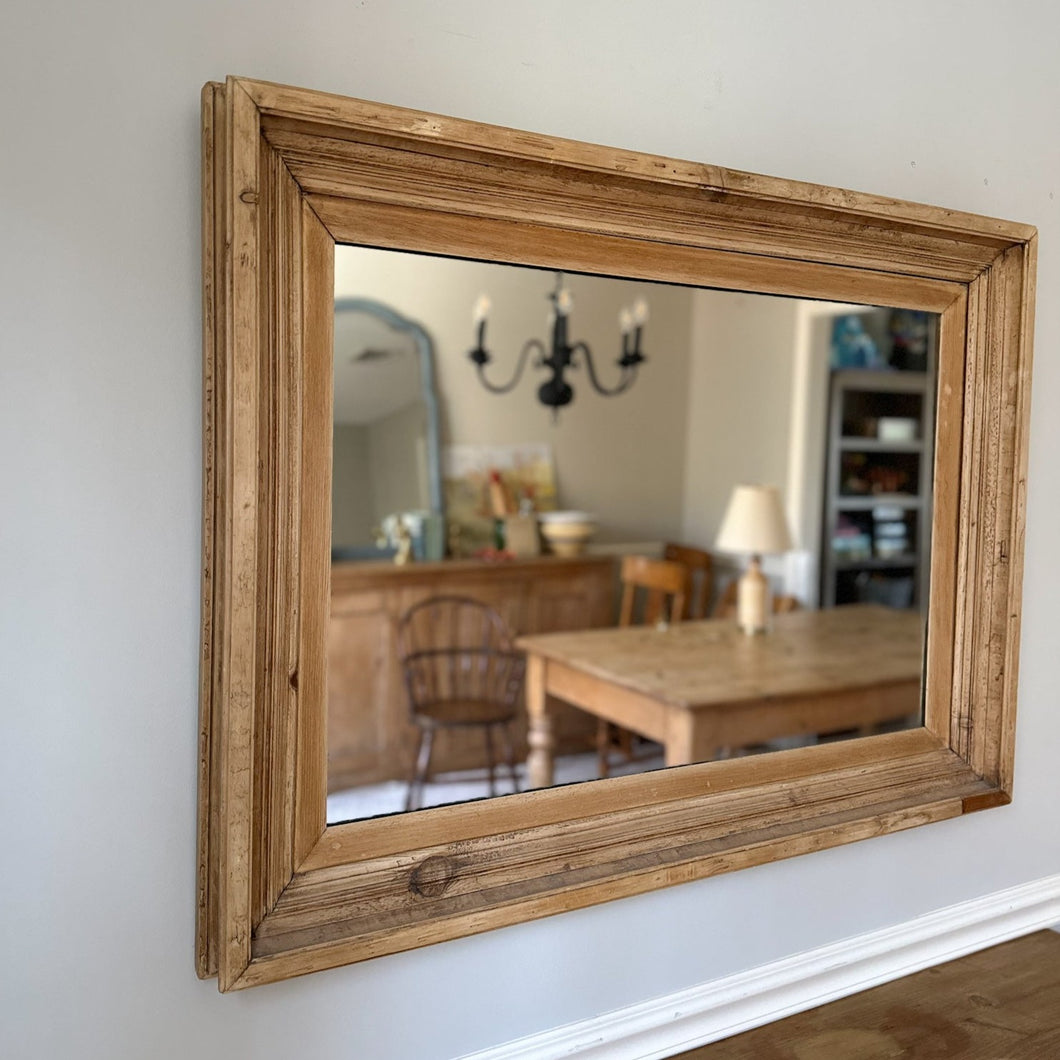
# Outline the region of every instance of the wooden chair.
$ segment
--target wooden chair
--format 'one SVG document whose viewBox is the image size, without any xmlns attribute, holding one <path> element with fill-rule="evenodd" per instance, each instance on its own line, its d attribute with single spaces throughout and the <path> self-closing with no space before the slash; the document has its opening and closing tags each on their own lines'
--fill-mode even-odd
<svg viewBox="0 0 1060 1060">
<path fill-rule="evenodd" d="M 679 563 L 666 560 L 655 560 L 640 556 L 628 556 L 623 559 L 621 570 L 622 592 L 619 621 L 621 627 L 634 625 L 640 603 L 639 617 L 642 624 L 653 625 L 663 622 L 678 622 L 684 618 L 690 591 L 690 574 L 688 568 Z M 609 754 L 613 744 L 618 743 L 628 760 L 632 755 L 633 733 L 600 719 L 597 732 L 598 774 L 602 779 L 609 775 Z"/>
<path fill-rule="evenodd" d="M 664 548 L 664 560 L 680 563 L 689 571 L 691 582 L 690 591 L 683 617 L 687 619 L 702 619 L 706 617 L 714 586 L 713 559 L 711 553 L 691 547 L 672 543 L 667 543 Z"/>
<path fill-rule="evenodd" d="M 525 657 L 512 649 L 512 638 L 500 614 L 476 600 L 458 596 L 437 596 L 411 607 L 398 622 L 398 647 L 412 720 L 419 732 L 406 801 L 406 811 L 416 807 L 429 774 L 431 751 L 435 734 L 440 729 L 481 728 L 484 733 L 490 796 L 495 794 L 494 730 L 501 736 L 514 790 L 519 790 L 510 726 L 518 711 L 525 672 Z"/>
<path fill-rule="evenodd" d="M 733 578 L 727 585 L 714 607 L 712 618 L 733 619 L 737 616 L 738 578 Z M 801 605 L 797 597 L 790 595 L 774 595 L 772 601 L 772 613 L 777 614 L 788 613 L 800 609 Z"/>
<path fill-rule="evenodd" d="M 656 560 L 641 556 L 625 556 L 622 561 L 621 572 L 622 591 L 619 622 L 620 627 L 634 625 L 638 599 L 642 596 L 641 624 L 655 624 L 661 621 L 677 622 L 683 619 L 690 588 L 690 576 L 687 568 L 679 563 L 663 560 Z"/>
</svg>

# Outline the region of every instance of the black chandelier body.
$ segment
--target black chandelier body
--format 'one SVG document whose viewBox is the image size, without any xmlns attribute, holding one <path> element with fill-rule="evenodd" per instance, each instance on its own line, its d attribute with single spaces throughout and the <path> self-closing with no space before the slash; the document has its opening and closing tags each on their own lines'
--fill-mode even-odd
<svg viewBox="0 0 1060 1060">
<path fill-rule="evenodd" d="M 574 390 L 564 377 L 567 370 L 577 370 L 583 360 L 594 391 L 606 397 L 616 396 L 628 390 L 636 380 L 638 366 L 647 359 L 641 352 L 642 327 L 647 318 L 647 308 L 643 300 L 639 301 L 632 312 L 623 309 L 620 319 L 622 337 L 621 356 L 615 361 L 620 370 L 618 382 L 612 387 L 604 386 L 598 377 L 589 346 L 583 342 L 570 343 L 568 336 L 569 315 L 572 305 L 570 293 L 563 285 L 563 273 L 556 273 L 556 288 L 546 296 L 552 304 L 550 351 L 538 338 L 528 340 L 521 349 L 512 378 L 505 384 L 492 383 L 486 376 L 486 366 L 494 359 L 484 345 L 489 301 L 482 296 L 475 311 L 476 345 L 469 353 L 469 358 L 475 363 L 480 381 L 488 391 L 498 394 L 510 392 L 518 385 L 531 354 L 538 354 L 533 364 L 535 369 L 546 369 L 550 374 L 537 390 L 538 400 L 555 413 L 574 399 Z"/>
</svg>

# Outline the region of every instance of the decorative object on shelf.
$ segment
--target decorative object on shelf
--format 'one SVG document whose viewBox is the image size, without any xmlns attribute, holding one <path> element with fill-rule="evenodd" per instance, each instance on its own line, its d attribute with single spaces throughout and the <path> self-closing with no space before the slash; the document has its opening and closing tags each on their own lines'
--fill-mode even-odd
<svg viewBox="0 0 1060 1060">
<path fill-rule="evenodd" d="M 854 314 L 848 314 L 836 318 L 833 325 L 832 344 L 832 368 L 837 369 L 864 368 L 878 368 L 884 366 L 884 362 L 878 351 L 877 342 L 867 333 L 861 316 Z"/>
<path fill-rule="evenodd" d="M 751 554 L 750 566 L 738 582 L 737 618 L 740 628 L 747 634 L 766 632 L 770 611 L 768 581 L 761 569 L 761 555 L 781 553 L 791 549 L 793 545 L 777 487 L 760 485 L 739 485 L 734 488 L 716 542 L 718 551 Z"/>
<path fill-rule="evenodd" d="M 825 465 L 824 516 L 822 521 L 820 600 L 822 607 L 868 602 L 879 603 L 910 599 L 919 604 L 928 578 L 933 478 L 934 398 L 935 392 L 934 345 L 929 348 L 928 371 L 835 371 L 830 374 L 828 428 Z M 932 343 L 938 330 L 929 314 L 928 325 Z M 903 583 L 884 593 L 888 580 Z"/>
<path fill-rule="evenodd" d="M 569 557 L 580 555 L 596 530 L 596 520 L 594 516 L 584 512 L 567 510 L 539 514 L 542 535 L 555 555 Z"/>
<path fill-rule="evenodd" d="M 912 551 L 909 529 L 905 516 L 906 512 L 899 507 L 887 506 L 879 506 L 872 509 L 874 553 L 877 558 L 887 560 L 896 560 L 910 555 Z"/>
<path fill-rule="evenodd" d="M 832 548 L 836 561 L 855 561 L 868 559 L 872 556 L 873 544 L 873 535 L 860 526 L 848 515 L 841 513 L 837 516 L 836 525 L 832 535 Z"/>
<path fill-rule="evenodd" d="M 847 451 L 842 454 L 841 465 L 841 495 L 853 497 L 872 495 L 916 495 L 917 485 L 914 474 L 919 461 L 916 454 L 883 454 L 858 451 Z"/>
<path fill-rule="evenodd" d="M 528 558 L 540 555 L 541 549 L 537 518 L 533 513 L 527 514 L 508 514 L 504 520 L 504 532 L 506 549 L 518 558 Z"/>
<path fill-rule="evenodd" d="M 905 309 L 893 309 L 890 315 L 889 330 L 892 344 L 889 360 L 890 366 L 898 370 L 927 371 L 931 341 L 931 326 L 929 314 L 925 312 Z"/>
<path fill-rule="evenodd" d="M 548 511 L 556 509 L 556 483 L 551 446 L 547 443 L 530 443 L 503 445 L 466 443 L 444 447 L 442 469 L 450 555 L 456 558 L 472 557 L 487 548 L 496 548 L 496 515 L 490 488 L 492 472 L 499 474 L 504 490 L 506 516 L 508 509 L 508 497 L 516 498 L 520 512 Z"/>
<path fill-rule="evenodd" d="M 493 517 L 493 546 L 499 550 L 504 550 L 506 546 L 506 535 L 505 520 L 507 515 L 515 512 L 515 507 L 510 492 L 504 483 L 498 470 L 490 469 L 488 487 L 489 506 Z"/>
<path fill-rule="evenodd" d="M 884 416 L 877 419 L 877 438 L 883 442 L 894 442 L 903 443 L 916 441 L 917 435 L 918 421 L 911 417 L 894 417 Z"/>
<path fill-rule="evenodd" d="M 618 395 L 630 388 L 636 378 L 638 366 L 646 359 L 641 350 L 642 329 L 650 314 L 645 299 L 638 299 L 631 309 L 623 309 L 619 316 L 621 336 L 621 355 L 616 362 L 620 369 L 619 380 L 614 387 L 605 387 L 598 378 L 589 346 L 583 342 L 571 344 L 568 339 L 569 319 L 573 304 L 571 293 L 564 285 L 562 272 L 556 272 L 556 288 L 547 296 L 552 306 L 550 313 L 551 347 L 549 351 L 538 338 L 528 339 L 520 352 L 512 378 L 506 384 L 495 384 L 486 379 L 485 366 L 493 360 L 485 345 L 485 334 L 491 300 L 483 293 L 474 306 L 473 319 L 476 330 L 476 345 L 469 353 L 469 358 L 475 363 L 480 381 L 491 393 L 509 393 L 519 382 L 530 354 L 537 351 L 534 367 L 548 369 L 552 374 L 538 389 L 538 399 L 556 415 L 560 408 L 573 402 L 574 391 L 564 376 L 568 369 L 579 367 L 578 354 L 583 358 L 591 385 L 596 392 L 606 397 Z"/>
<path fill-rule="evenodd" d="M 444 558 L 445 550 L 444 520 L 439 513 L 422 510 L 414 510 L 388 515 L 383 519 L 376 535 L 376 544 L 379 549 L 395 556 L 395 562 L 405 563 L 412 559 L 418 561 L 437 562 Z M 404 555 L 403 559 L 397 560 L 397 555 Z"/>
<path fill-rule="evenodd" d="M 405 565 L 412 561 L 412 551 L 413 545 L 412 536 L 404 519 L 398 516 L 395 532 L 397 547 L 393 562 L 397 565 Z"/>
</svg>

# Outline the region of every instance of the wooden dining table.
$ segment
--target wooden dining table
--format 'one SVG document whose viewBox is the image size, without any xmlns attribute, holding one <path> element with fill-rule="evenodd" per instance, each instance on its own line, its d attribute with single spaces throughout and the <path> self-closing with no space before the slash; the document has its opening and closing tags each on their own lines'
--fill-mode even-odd
<svg viewBox="0 0 1060 1060">
<path fill-rule="evenodd" d="M 516 646 L 527 654 L 528 770 L 530 787 L 546 787 L 553 783 L 553 744 L 549 702 L 553 697 L 664 745 L 667 766 L 714 760 L 726 749 L 741 748 L 782 737 L 867 729 L 877 724 L 907 719 L 913 725 L 921 712 L 924 619 L 920 614 L 865 604 L 816 611 L 799 611 L 774 617 L 770 632 L 747 636 L 730 619 L 682 622 L 663 627 L 627 627 L 531 635 L 519 638 Z"/>
</svg>

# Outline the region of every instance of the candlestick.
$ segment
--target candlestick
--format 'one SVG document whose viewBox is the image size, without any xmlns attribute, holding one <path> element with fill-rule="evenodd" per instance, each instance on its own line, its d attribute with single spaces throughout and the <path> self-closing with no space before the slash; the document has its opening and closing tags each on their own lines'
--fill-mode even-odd
<svg viewBox="0 0 1060 1060">
<path fill-rule="evenodd" d="M 473 311 L 473 322 L 476 328 L 476 337 L 477 349 L 484 350 L 485 330 L 491 303 L 487 295 L 482 293 L 476 301 Z"/>
</svg>

